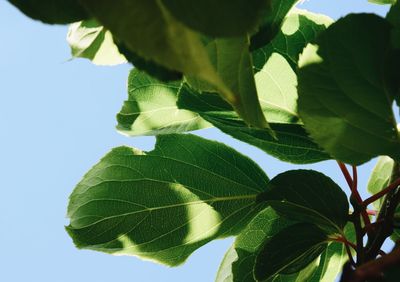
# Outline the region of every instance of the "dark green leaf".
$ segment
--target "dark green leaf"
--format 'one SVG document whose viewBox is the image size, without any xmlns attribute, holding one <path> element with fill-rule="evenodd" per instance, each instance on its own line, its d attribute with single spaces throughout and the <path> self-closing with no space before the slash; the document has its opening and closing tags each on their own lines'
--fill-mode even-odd
<svg viewBox="0 0 400 282">
<path fill-rule="evenodd" d="M 270 206 L 259 213 L 238 236 L 232 246 L 225 255 L 218 272 L 216 282 L 255 282 L 253 275 L 253 270 L 256 256 L 260 247 L 268 240 L 284 228 L 294 223 L 285 218 L 280 217 Z M 278 275 L 269 280 L 273 281 L 302 282 L 300 281 L 317 282 L 329 282 L 334 281 L 335 277 L 341 272 L 343 265 L 347 258 L 347 254 L 343 244 L 332 242 L 319 258 L 310 264 L 304 269 L 296 274 L 286 275 Z M 349 223 L 344 232 L 348 240 L 354 241 L 354 229 Z"/>
<path fill-rule="evenodd" d="M 166 82 L 180 80 L 182 79 L 182 73 L 175 71 L 170 70 L 158 64 L 157 64 L 150 60 L 147 60 L 139 56 L 135 53 L 127 48 L 122 42 L 117 42 L 118 49 L 126 58 L 129 62 L 133 64 L 135 68 L 145 72 L 149 75 L 161 81 L 162 82 Z"/>
<path fill-rule="evenodd" d="M 297 9 L 293 9 L 286 18 L 278 33 L 271 43 L 266 45 L 259 49 L 252 52 L 255 72 L 257 72 L 263 69 L 264 65 L 268 62 L 273 53 L 279 53 L 287 60 L 292 67 L 296 72 L 299 56 L 308 43 L 314 40 L 320 32 L 324 31 L 333 21 L 333 20 L 326 16 L 309 12 L 309 11 Z"/>
<path fill-rule="evenodd" d="M 113 40 L 112 34 L 103 27 L 95 20 L 88 20 L 71 24 L 68 31 L 67 40 L 71 48 L 72 57 L 78 57 L 90 59 L 94 64 L 101 65 L 115 65 L 127 62 L 126 61 L 125 57 L 119 53 L 118 49 Z"/>
<path fill-rule="evenodd" d="M 283 229 L 268 240 L 265 243 L 261 248 L 255 260 L 254 272 L 254 276 L 257 281 L 265 281 L 279 274 L 293 274 L 303 269 L 311 263 L 322 253 L 327 249 L 327 235 L 320 229 L 313 224 L 305 223 L 298 223 Z"/>
<path fill-rule="evenodd" d="M 142 72 L 135 68 L 130 73 L 128 80 L 128 100 L 124 104 L 117 116 L 118 124 L 117 128 L 119 132 L 130 136 L 143 135 L 150 135 L 165 134 L 183 132 L 209 127 L 210 125 L 197 114 L 190 111 L 178 109 L 176 103 L 178 94 L 182 83 L 179 81 L 164 83 Z"/>
<path fill-rule="evenodd" d="M 332 25 L 317 38 L 316 45 L 308 45 L 300 59 L 299 83 L 299 112 L 306 129 L 317 143 L 335 158 L 344 162 L 354 164 L 361 164 L 378 155 L 389 155 L 395 159 L 400 157 L 400 140 L 392 110 L 392 98 L 394 94 L 390 90 L 385 79 L 384 67 L 389 48 L 390 25 L 383 19 L 373 14 L 353 14 L 341 19 Z"/>
<path fill-rule="evenodd" d="M 270 8 L 271 0 L 254 0 L 250 1 L 244 0 L 204 0 L 200 1 L 196 0 L 161 0 L 165 6 L 174 17 L 189 27 L 202 33 L 209 36 L 224 37 L 240 36 L 257 31 L 260 22 L 263 14 L 269 12 Z"/>
<path fill-rule="evenodd" d="M 258 194 L 264 190 L 269 179 L 253 161 L 222 144 L 191 135 L 164 135 L 157 137 L 156 149 L 147 153 L 127 147 L 120 147 L 113 150 L 88 172 L 72 193 L 68 209 L 70 225 L 66 228 L 78 247 L 116 254 L 134 255 L 164 263 L 173 266 L 183 263 L 192 252 L 211 240 L 238 234 L 262 207 L 255 200 Z"/>
<path fill-rule="evenodd" d="M 200 40 L 199 35 L 176 20 L 163 5 L 161 1 L 153 0 L 117 0 L 112 2 L 105 0 L 81 0 L 82 4 L 120 41 L 130 50 L 145 60 L 150 60 L 169 69 L 177 71 L 208 83 L 235 108 L 248 124 L 259 127 L 266 127 L 267 124 L 260 111 L 257 98 L 252 89 L 253 72 L 248 53 L 248 40 L 247 35 L 240 39 L 234 38 L 221 41 L 233 43 L 230 49 L 223 50 L 221 63 L 224 68 L 217 71 L 210 61 L 209 56 L 206 49 Z M 243 92 L 250 89 L 249 93 Z"/>
<path fill-rule="evenodd" d="M 54 24 L 65 24 L 80 21 L 84 19 L 89 18 L 84 8 L 79 5 L 79 0 L 39 0 L 41 1 L 33 0 L 7 0 L 28 16 L 34 19 L 39 20 L 45 23 Z"/>
<path fill-rule="evenodd" d="M 259 201 L 265 201 L 281 214 L 289 218 L 296 220 L 313 223 L 330 232 L 341 232 L 347 222 L 348 218 L 349 207 L 346 195 L 337 184 L 328 177 L 323 174 L 316 171 L 308 170 L 294 170 L 287 171 L 278 175 L 269 182 L 267 190 L 259 197 Z"/>
<path fill-rule="evenodd" d="M 213 65 L 224 82 L 233 92 L 238 94 L 237 99 L 244 101 L 233 106 L 240 116 L 248 116 L 252 120 L 256 120 L 259 122 L 258 127 L 262 128 L 266 128 L 266 123 L 258 97 L 250 52 L 248 51 L 249 42 L 247 37 L 237 37 L 239 38 L 219 39 L 211 40 L 206 43 L 206 49 Z M 195 79 L 188 77 L 189 84 L 195 88 L 206 92 L 216 91 L 215 88 Z"/>
<path fill-rule="evenodd" d="M 250 49 L 255 50 L 262 47 L 270 42 L 276 36 L 279 31 L 283 21 L 288 13 L 298 0 L 270 0 L 270 7 L 263 17 L 260 29 L 258 32 L 251 37 L 251 44 Z"/>
</svg>

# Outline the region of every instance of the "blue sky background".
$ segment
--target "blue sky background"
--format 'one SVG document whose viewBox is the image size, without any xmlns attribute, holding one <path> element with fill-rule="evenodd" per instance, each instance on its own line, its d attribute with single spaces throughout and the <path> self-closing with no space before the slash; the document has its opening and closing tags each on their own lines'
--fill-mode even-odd
<svg viewBox="0 0 400 282">
<path fill-rule="evenodd" d="M 186 264 L 178 268 L 169 268 L 132 257 L 117 257 L 95 252 L 76 249 L 63 227 L 68 223 L 65 217 L 68 197 L 75 185 L 89 168 L 113 147 L 125 144 L 149 151 L 155 142 L 152 137 L 129 138 L 119 135 L 114 129 L 116 123 L 115 116 L 126 97 L 126 79 L 131 66 L 125 65 L 114 67 L 98 67 L 85 60 L 74 60 L 69 62 L 69 49 L 65 40 L 67 27 L 45 25 L 25 17 L 6 1 L 0 0 L 0 193 L 0 280 L 5 282 L 122 281 L 178 282 L 185 281 L 202 282 L 213 281 L 214 277 L 224 253 L 233 240 L 229 239 L 215 241 L 203 247 L 190 257 Z M 373 5 L 364 0 L 309 0 L 299 7 L 327 14 L 335 19 L 350 12 L 373 12 L 384 15 L 388 7 Z M 222 141 L 244 153 L 260 164 L 270 177 L 289 169 L 299 167 L 277 161 L 259 150 L 231 138 L 214 129 L 207 129 L 196 133 L 207 138 Z M 322 171 L 340 183 L 343 188 L 347 188 L 334 160 L 301 168 L 314 168 Z M 364 187 L 373 165 L 373 162 L 360 167 L 360 185 Z"/>
</svg>

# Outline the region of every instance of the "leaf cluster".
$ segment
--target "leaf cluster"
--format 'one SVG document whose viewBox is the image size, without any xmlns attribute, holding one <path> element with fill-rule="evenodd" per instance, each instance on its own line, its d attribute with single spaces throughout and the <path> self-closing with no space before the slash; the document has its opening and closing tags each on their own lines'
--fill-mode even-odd
<svg viewBox="0 0 400 282">
<path fill-rule="evenodd" d="M 152 135 L 158 139 L 153 151 L 145 152 L 135 148 L 121 147 L 112 149 L 84 176 L 71 194 L 68 209 L 69 224 L 66 228 L 77 247 L 115 254 L 132 255 L 173 266 L 181 265 L 197 249 L 214 239 L 236 236 L 236 240 L 224 257 L 216 277 L 217 282 L 252 281 L 333 281 L 342 272 L 341 281 L 397 281 L 400 254 L 398 246 L 388 255 L 379 250 L 388 237 L 397 243 L 400 238 L 400 168 L 400 137 L 393 108 L 400 100 L 400 2 L 377 0 L 369 1 L 392 6 L 385 18 L 372 14 L 351 14 L 335 21 L 326 16 L 298 9 L 295 0 L 114 0 L 75 0 L 63 1 L 8 0 L 29 17 L 50 24 L 70 24 L 67 39 L 73 57 L 85 58 L 100 66 L 130 63 L 134 66 L 128 77 L 128 96 L 117 116 L 117 131 L 128 136 Z M 284 162 L 306 164 L 329 160 L 337 161 L 348 183 L 351 195 L 349 200 L 343 189 L 327 176 L 312 170 L 289 170 L 270 179 L 255 162 L 226 145 L 185 133 L 214 126 L 234 138 L 247 143 Z M 368 190 L 373 196 L 363 200 L 358 193 L 356 166 L 380 156 L 369 181 Z M 349 173 L 345 164 L 352 165 L 353 175 Z"/>
</svg>

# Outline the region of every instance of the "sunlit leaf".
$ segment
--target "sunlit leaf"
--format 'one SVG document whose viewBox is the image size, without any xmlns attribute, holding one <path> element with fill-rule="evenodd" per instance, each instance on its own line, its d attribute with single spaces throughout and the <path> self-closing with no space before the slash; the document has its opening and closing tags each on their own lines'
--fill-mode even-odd
<svg viewBox="0 0 400 282">
<path fill-rule="evenodd" d="M 67 228 L 77 247 L 101 251 L 114 254 L 134 255 L 153 260 L 172 266 L 182 264 L 192 252 L 211 240 L 238 234 L 262 207 L 256 200 L 257 195 L 264 190 L 269 179 L 253 161 L 222 144 L 191 135 L 158 135 L 155 149 L 147 153 L 134 148 L 123 147 L 115 148 L 87 173 L 71 195 L 68 210 L 70 224 Z"/>
<path fill-rule="evenodd" d="M 130 73 L 128 80 L 128 100 L 124 104 L 117 116 L 118 124 L 117 128 L 119 132 L 130 136 L 143 135 L 152 135 L 174 133 L 190 131 L 208 127 L 210 126 L 199 114 L 186 110 L 178 109 L 176 103 L 178 94 L 183 82 L 177 81 L 164 83 L 134 68 Z"/>
<path fill-rule="evenodd" d="M 108 31 L 95 20 L 88 20 L 71 24 L 68 31 L 67 40 L 71 48 L 72 57 L 78 57 L 90 59 L 94 64 L 101 65 L 115 65 L 127 62 L 126 61 L 125 57 L 119 53 L 118 49 L 113 40 L 112 34 Z"/>
</svg>

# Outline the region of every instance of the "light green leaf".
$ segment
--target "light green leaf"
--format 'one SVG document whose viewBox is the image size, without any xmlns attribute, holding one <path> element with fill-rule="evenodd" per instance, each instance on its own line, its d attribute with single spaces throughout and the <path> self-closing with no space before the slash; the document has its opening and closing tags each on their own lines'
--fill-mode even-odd
<svg viewBox="0 0 400 282">
<path fill-rule="evenodd" d="M 257 31 L 262 15 L 270 10 L 270 4 L 271 0 L 255 0 L 251 1 L 243 0 L 204 0 L 200 1 L 194 0 L 162 0 L 163 4 L 175 18 L 191 28 L 209 36 L 218 37 L 227 37 L 242 36 Z"/>
<path fill-rule="evenodd" d="M 389 155 L 395 159 L 400 157 L 400 140 L 392 110 L 392 99 L 394 95 L 387 86 L 384 73 L 384 66 L 389 47 L 390 25 L 383 19 L 373 14 L 352 14 L 331 25 L 325 32 L 320 34 L 315 45 L 309 45 L 301 55 L 298 87 L 299 93 L 299 112 L 306 129 L 317 143 L 335 158 L 344 162 L 352 164 L 361 164 L 378 155 Z"/>
<path fill-rule="evenodd" d="M 333 21 L 332 19 L 324 15 L 314 13 L 304 10 L 293 8 L 286 18 L 276 37 L 268 44 L 252 52 L 255 72 L 257 72 L 263 69 L 264 65 L 268 62 L 269 58 L 275 53 L 278 53 L 284 57 L 296 72 L 299 55 L 307 44 L 315 39 L 319 33 L 325 30 Z M 286 1 L 285 1 L 281 1 L 283 6 Z"/>
<path fill-rule="evenodd" d="M 270 122 L 271 127 L 275 133 L 276 138 L 273 138 L 268 130 L 257 129 L 248 127 L 235 113 L 231 107 L 217 96 L 213 94 L 199 94 L 189 88 L 184 86 L 181 91 L 178 102 L 178 107 L 197 112 L 206 120 L 224 132 L 238 139 L 258 147 L 268 153 L 281 160 L 294 163 L 311 163 L 329 159 L 330 157 L 310 139 L 304 130 L 297 114 L 297 106 L 296 102 L 297 96 L 296 86 L 297 82 L 296 76 L 288 63 L 280 54 L 274 53 L 269 59 L 262 70 L 256 74 L 256 82 L 262 107 L 265 115 Z"/>
<path fill-rule="evenodd" d="M 254 271 L 254 278 L 258 281 L 266 281 L 274 277 L 278 274 L 291 274 L 299 272 L 311 263 L 323 253 L 327 247 L 327 235 L 320 229 L 314 225 L 309 223 L 297 223 L 281 230 L 271 238 L 267 240 L 261 248 L 255 260 Z"/>
<path fill-rule="evenodd" d="M 251 44 L 250 49 L 255 50 L 262 47 L 271 42 L 278 33 L 285 18 L 288 13 L 298 0 L 270 0 L 270 7 L 263 17 L 262 22 L 260 28 L 256 34 L 252 35 L 251 40 Z"/>
<path fill-rule="evenodd" d="M 118 124 L 117 128 L 120 133 L 131 136 L 144 135 L 151 135 L 175 133 L 195 130 L 212 126 L 201 118 L 199 114 L 186 110 L 178 109 L 176 103 L 178 94 L 181 88 L 182 82 L 176 81 L 164 83 L 134 68 L 130 73 L 128 80 L 128 100 L 124 104 L 117 116 Z"/>
<path fill-rule="evenodd" d="M 390 157 L 382 156 L 378 160 L 370 176 L 368 183 L 368 192 L 372 194 L 376 194 L 389 185 L 394 165 L 394 161 Z M 373 203 L 373 204 L 377 210 L 380 210 L 381 206 L 383 202 L 384 198 L 381 198 Z"/>
<path fill-rule="evenodd" d="M 87 12 L 85 10 L 80 4 L 80 0 L 39 0 L 41 1 L 33 0 L 7 0 L 15 6 L 22 12 L 26 15 L 34 19 L 39 20 L 45 23 L 52 24 L 65 24 L 80 21 L 88 18 Z"/>
<path fill-rule="evenodd" d="M 68 210 L 70 225 L 66 228 L 78 247 L 115 254 L 134 255 L 174 266 L 183 263 L 191 253 L 211 240 L 238 234 L 262 207 L 256 200 L 257 195 L 264 190 L 268 182 L 268 178 L 254 162 L 225 145 L 192 135 L 163 135 L 157 137 L 156 147 L 153 151 L 146 153 L 136 149 L 125 147 L 115 148 L 87 173 L 71 195 Z"/>
<path fill-rule="evenodd" d="M 225 255 L 218 272 L 216 282 L 255 282 L 253 275 L 253 270 L 256 256 L 263 243 L 270 239 L 281 230 L 295 223 L 279 216 L 270 206 L 259 213 L 238 236 L 232 246 Z M 340 243 L 331 242 L 319 258 L 312 262 L 304 269 L 297 273 L 289 275 L 277 275 L 267 281 L 273 282 L 275 281 L 296 282 L 301 282 L 305 281 L 310 282 L 332 282 L 341 271 L 344 263 L 347 259 L 347 254 L 344 245 Z M 353 241 L 355 236 L 354 228 L 348 223 L 344 231 L 348 240 Z"/>
<path fill-rule="evenodd" d="M 167 68 L 204 81 L 211 85 L 234 107 L 247 123 L 254 126 L 261 127 L 267 127 L 266 119 L 261 116 L 257 96 L 252 92 L 245 94 L 244 90 L 248 90 L 252 83 L 249 77 L 253 79 L 251 67 L 248 66 L 250 59 L 246 57 L 247 36 L 240 39 L 227 39 L 227 43 L 233 41 L 232 49 L 226 50 L 222 53 L 224 59 L 223 66 L 230 66 L 230 68 L 218 72 L 211 63 L 206 49 L 200 40 L 199 35 L 176 20 L 168 11 L 160 0 L 117 0 L 112 2 L 105 0 L 81 0 L 81 2 L 95 18 L 101 22 L 117 38 L 130 50 L 142 58 L 156 63 Z M 231 67 L 237 65 L 238 69 Z"/>
<path fill-rule="evenodd" d="M 127 62 L 126 61 L 125 57 L 119 53 L 118 48 L 114 43 L 111 33 L 101 26 L 97 21 L 92 19 L 71 24 L 68 31 L 67 40 L 68 44 L 70 45 L 72 56 L 75 57 L 87 58 L 97 65 L 115 65 Z"/>
<path fill-rule="evenodd" d="M 292 219 L 312 223 L 317 225 L 331 233 L 341 232 L 347 222 L 348 218 L 349 206 L 346 195 L 336 183 L 328 177 L 321 173 L 311 170 L 291 170 L 280 174 L 275 177 L 269 182 L 267 190 L 260 196 L 259 200 L 267 202 L 275 210 L 282 215 Z"/>
</svg>

